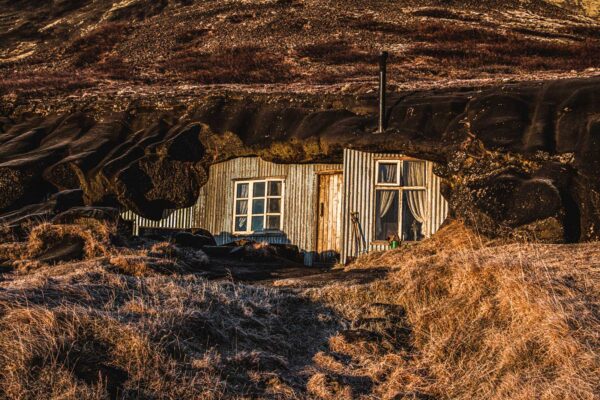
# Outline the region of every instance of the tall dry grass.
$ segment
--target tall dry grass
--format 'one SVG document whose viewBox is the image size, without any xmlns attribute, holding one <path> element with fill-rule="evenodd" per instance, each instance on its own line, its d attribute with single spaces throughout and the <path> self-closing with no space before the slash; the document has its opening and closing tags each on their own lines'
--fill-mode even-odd
<svg viewBox="0 0 600 400">
<path fill-rule="evenodd" d="M 365 334 L 360 339 L 339 335 L 330 339 L 330 353 L 351 358 L 343 366 L 345 376 L 357 375 L 369 378 L 373 384 L 371 392 L 382 398 L 507 399 L 600 399 L 600 247 L 597 243 L 574 245 L 557 245 L 496 243 L 491 245 L 460 225 L 454 224 L 441 231 L 439 236 L 413 247 L 369 256 L 358 260 L 359 268 L 390 266 L 392 270 L 386 280 L 353 287 L 341 284 L 312 291 L 314 297 L 322 299 L 371 335 Z M 391 312 L 381 309 L 383 304 L 400 308 Z M 399 341 L 402 326 L 409 333 Z M 329 371 L 325 363 L 320 372 Z"/>
<path fill-rule="evenodd" d="M 41 262 L 34 267 L 3 274 L 0 284 L 0 398 L 19 399 L 251 399 L 595 399 L 600 397 L 600 248 L 599 244 L 561 245 L 524 244 L 487 241 L 457 222 L 446 226 L 434 237 L 416 245 L 361 257 L 343 274 L 322 275 L 320 280 L 305 278 L 293 285 L 284 279 L 272 287 L 208 281 L 197 273 L 208 261 L 203 254 L 168 243 L 115 243 L 111 227 L 83 223 L 76 225 L 42 225 L 33 229 L 27 242 L 0 244 L 0 259 L 35 262 L 37 251 L 71 234 L 90 241 L 83 259 L 50 264 Z M 389 267 L 387 277 L 375 272 L 374 268 Z M 351 279 L 360 274 L 373 279 Z"/>
</svg>

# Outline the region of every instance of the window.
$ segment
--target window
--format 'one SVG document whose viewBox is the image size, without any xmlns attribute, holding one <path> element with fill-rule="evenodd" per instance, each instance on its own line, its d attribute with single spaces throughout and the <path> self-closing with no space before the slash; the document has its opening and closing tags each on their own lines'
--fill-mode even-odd
<svg viewBox="0 0 600 400">
<path fill-rule="evenodd" d="M 267 180 L 241 181 L 235 183 L 234 226 L 233 233 L 244 233 L 248 234 L 268 230 L 282 230 L 283 190 L 283 180 L 269 179 Z"/>
<path fill-rule="evenodd" d="M 428 208 L 426 202 L 426 163 L 422 161 L 408 160 L 384 160 L 376 162 L 375 225 L 375 241 L 386 241 L 396 235 L 403 241 L 417 241 L 423 239 L 424 235 L 423 231 L 425 222 L 427 218 Z"/>
</svg>

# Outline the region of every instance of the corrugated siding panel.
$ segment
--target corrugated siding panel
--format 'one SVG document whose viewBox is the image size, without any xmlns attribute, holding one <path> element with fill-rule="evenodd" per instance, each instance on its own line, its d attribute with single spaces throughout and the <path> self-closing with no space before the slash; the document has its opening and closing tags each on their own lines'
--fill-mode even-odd
<svg viewBox="0 0 600 400">
<path fill-rule="evenodd" d="M 234 159 L 210 166 L 208 183 L 202 187 L 198 202 L 193 207 L 174 211 L 160 221 L 154 221 L 142 218 L 129 211 L 122 214 L 124 219 L 133 220 L 141 228 L 185 229 L 202 228 L 209 230 L 215 237 L 218 244 L 225 244 L 241 237 L 273 243 L 289 243 L 297 245 L 305 254 L 305 263 L 311 266 L 316 246 L 317 199 L 318 191 L 317 171 L 342 170 L 342 164 L 276 164 L 264 161 L 256 157 Z M 278 177 L 285 179 L 283 203 L 283 234 L 279 235 L 270 234 L 243 236 L 235 236 L 231 233 L 233 226 L 234 180 L 267 178 Z"/>
<path fill-rule="evenodd" d="M 344 186 L 343 190 L 344 196 L 344 206 L 342 212 L 343 236 L 341 262 L 346 263 L 351 258 L 355 257 L 365 252 L 374 251 L 379 251 L 387 249 L 387 244 L 373 243 L 374 228 L 375 172 L 376 159 L 390 159 L 399 158 L 403 156 L 380 153 L 369 153 L 348 149 L 344 152 Z M 425 235 L 429 237 L 436 232 L 447 216 L 448 210 L 447 201 L 440 195 L 440 178 L 433 174 L 433 163 L 427 161 L 427 187 L 428 213 L 429 217 L 425 225 Z M 356 239 L 351 218 L 353 212 L 358 212 L 359 228 L 363 234 L 361 240 Z"/>
</svg>

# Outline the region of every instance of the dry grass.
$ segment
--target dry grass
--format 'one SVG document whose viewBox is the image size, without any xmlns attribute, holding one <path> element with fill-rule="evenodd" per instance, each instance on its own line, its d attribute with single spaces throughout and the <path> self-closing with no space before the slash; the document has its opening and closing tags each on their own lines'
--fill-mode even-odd
<svg viewBox="0 0 600 400">
<path fill-rule="evenodd" d="M 66 51 L 70 54 L 74 54 L 73 65 L 77 67 L 85 67 L 96 63 L 102 59 L 104 55 L 110 52 L 115 45 L 125 40 L 128 34 L 131 30 L 130 24 L 119 22 L 108 22 L 83 35 L 75 40 Z"/>
<path fill-rule="evenodd" d="M 600 397 L 600 329 L 600 248 L 597 244 L 561 245 L 486 243 L 460 225 L 454 224 L 445 228 L 439 236 L 413 247 L 369 256 L 358 260 L 361 268 L 388 266 L 393 268 L 386 280 L 358 286 L 337 285 L 313 291 L 314 297 L 323 299 L 354 323 L 356 333 L 333 337 L 330 341 L 330 353 L 351 358 L 346 362 L 345 375 L 359 375 L 374 382 L 372 393 L 381 398 L 514 399 L 595 399 Z M 321 374 L 330 368 L 321 361 Z M 341 374 L 337 365 L 332 373 Z"/>
<path fill-rule="evenodd" d="M 320 61 L 329 64 L 335 65 L 357 63 L 370 63 L 372 64 L 377 62 L 377 54 L 367 52 L 356 47 L 343 40 L 336 40 L 306 45 L 301 47 L 296 51 L 300 57 L 307 57 L 314 61 Z"/>
<path fill-rule="evenodd" d="M 71 226 L 43 225 L 33 229 L 28 242 L 0 245 L 0 259 L 13 253 L 34 254 L 57 236 L 76 235 L 103 243 L 105 251 L 91 245 L 84 260 L 42 266 L 21 273 L 5 274 L 0 286 L 0 398 L 103 399 L 139 398 L 222 399 L 226 398 L 331 399 L 597 399 L 600 392 L 600 247 L 596 244 L 566 245 L 521 244 L 486 241 L 459 223 L 448 224 L 433 239 L 392 251 L 364 256 L 348 269 L 354 274 L 384 265 L 391 269 L 386 277 L 362 281 L 323 279 L 321 284 L 307 278 L 305 285 L 268 287 L 208 281 L 190 271 L 209 261 L 202 254 L 167 243 L 118 248 L 111 239 L 112 229 L 80 224 L 83 235 Z"/>
<path fill-rule="evenodd" d="M 111 240 L 115 228 L 104 224 L 79 221 L 77 225 L 42 224 L 32 229 L 27 242 L 0 245 L 3 255 L 20 248 L 21 254 L 7 257 L 38 266 L 5 275 L 0 291 L 0 398 L 23 399 L 139 399 L 298 398 L 304 381 L 290 371 L 311 362 L 310 357 L 336 328 L 339 322 L 334 313 L 300 295 L 280 289 L 257 288 L 225 282 L 212 283 L 189 271 L 201 268 L 208 260 L 202 252 L 165 243 L 154 243 L 135 249 L 115 246 Z M 34 258 L 59 241 L 70 241 L 84 237 L 85 252 L 82 260 L 47 264 Z"/>
<path fill-rule="evenodd" d="M 210 84 L 231 83 L 273 83 L 290 82 L 296 77 L 290 66 L 286 64 L 282 56 L 268 51 L 257 46 L 238 46 L 229 48 L 221 48 L 217 51 L 209 53 L 191 48 L 186 48 L 173 54 L 168 61 L 163 64 L 161 70 L 175 73 L 181 78 L 200 83 Z"/>
<path fill-rule="evenodd" d="M 95 82 L 94 78 L 89 76 L 89 74 L 78 71 L 65 71 L 61 72 L 51 71 L 38 72 L 22 71 L 12 71 L 3 75 L 0 79 L 0 93 L 12 91 L 16 89 L 25 90 L 33 92 L 44 92 L 65 90 L 66 91 L 72 91 L 93 86 Z"/>
</svg>

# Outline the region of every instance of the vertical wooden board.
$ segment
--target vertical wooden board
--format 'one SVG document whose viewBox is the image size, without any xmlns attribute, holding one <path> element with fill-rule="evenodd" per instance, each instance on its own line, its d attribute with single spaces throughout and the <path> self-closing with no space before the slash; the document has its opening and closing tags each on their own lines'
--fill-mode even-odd
<svg viewBox="0 0 600 400">
<path fill-rule="evenodd" d="M 317 208 L 318 217 L 317 238 L 317 251 L 323 261 L 333 261 L 332 255 L 341 254 L 341 232 L 342 226 L 341 222 L 342 202 L 342 173 L 334 173 L 332 174 L 323 174 L 319 176 L 319 190 Z"/>
</svg>

